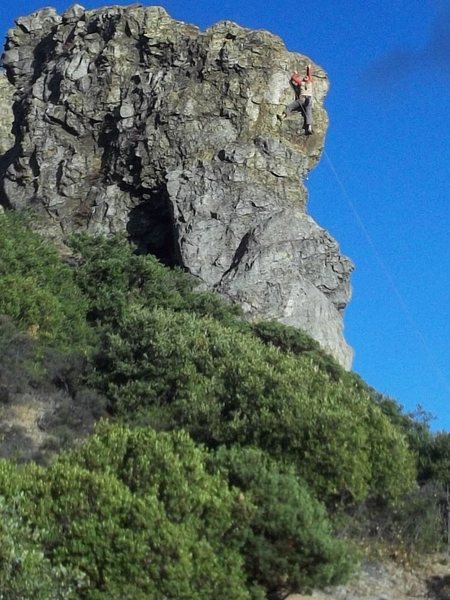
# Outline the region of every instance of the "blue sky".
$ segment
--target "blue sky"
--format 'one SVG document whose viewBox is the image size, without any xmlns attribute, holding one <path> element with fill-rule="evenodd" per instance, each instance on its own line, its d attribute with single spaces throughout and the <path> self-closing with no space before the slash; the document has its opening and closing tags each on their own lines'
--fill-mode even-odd
<svg viewBox="0 0 450 600">
<path fill-rule="evenodd" d="M 219 20 L 233 20 L 246 27 L 266 29 L 281 36 L 289 50 L 305 54 L 325 69 L 331 81 L 331 88 L 325 103 L 331 120 L 325 147 L 326 155 L 309 177 L 309 213 L 335 236 L 343 250 L 357 265 L 352 281 L 353 297 L 345 316 L 346 338 L 355 350 L 354 370 L 379 391 L 397 400 L 410 412 L 419 405 L 436 417 L 431 424 L 434 430 L 450 430 L 450 345 L 449 341 L 450 285 L 450 50 L 450 1 L 433 0 L 381 0 L 365 2 L 361 0 L 318 0 L 310 2 L 267 0 L 263 3 L 252 0 L 193 1 L 167 0 L 160 3 L 173 17 L 205 28 Z M 0 9 L 1 34 L 3 39 L 14 18 L 50 4 L 61 12 L 72 3 L 60 0 L 47 4 L 34 0 L 15 2 L 3 0 Z M 102 2 L 85 1 L 82 6 L 90 8 L 101 6 Z"/>
</svg>

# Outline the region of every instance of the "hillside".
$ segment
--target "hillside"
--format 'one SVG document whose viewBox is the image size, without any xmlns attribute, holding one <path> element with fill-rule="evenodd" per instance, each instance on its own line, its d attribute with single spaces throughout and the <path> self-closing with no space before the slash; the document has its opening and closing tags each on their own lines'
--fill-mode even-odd
<svg viewBox="0 0 450 600">
<path fill-rule="evenodd" d="M 450 436 L 433 436 L 425 423 L 404 415 L 396 403 L 377 394 L 322 351 L 316 342 L 297 330 L 274 322 L 247 323 L 236 309 L 213 294 L 195 291 L 194 281 L 181 271 L 168 269 L 149 256 L 137 255 L 125 239 L 80 237 L 73 240 L 71 266 L 64 264 L 55 249 L 13 214 L 1 216 L 0 341 L 2 352 L 0 379 L 2 434 L 0 472 L 5 558 L 0 574 L 0 589 L 15 598 L 52 597 L 55 589 L 65 590 L 63 598 L 114 597 L 129 593 L 134 597 L 213 598 L 232 577 L 228 598 L 279 598 L 285 593 L 343 583 L 354 572 L 362 555 L 359 543 L 403 553 L 438 550 L 444 541 L 442 512 L 448 473 Z M 148 557 L 153 556 L 156 570 L 143 576 Z M 198 569 L 214 573 L 213 579 L 197 578 Z M 166 572 L 167 548 L 171 548 L 170 574 Z M 17 554 L 31 559 L 14 567 Z M 161 514 L 145 512 L 156 502 Z M 200 512 L 186 513 L 191 502 Z M 174 552 L 174 538 L 183 553 Z"/>
</svg>

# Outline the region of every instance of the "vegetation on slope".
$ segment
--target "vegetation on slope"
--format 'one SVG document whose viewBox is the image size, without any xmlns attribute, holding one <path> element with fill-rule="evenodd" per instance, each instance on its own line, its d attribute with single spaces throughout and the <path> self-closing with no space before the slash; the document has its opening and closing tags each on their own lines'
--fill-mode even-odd
<svg viewBox="0 0 450 600">
<path fill-rule="evenodd" d="M 4 359 L 0 371 L 1 415 L 7 420 L 10 407 L 32 397 L 49 406 L 45 421 L 53 452 L 87 436 L 98 417 L 109 416 L 84 443 L 62 453 L 49 466 L 17 465 L 12 459 L 0 462 L 0 510 L 3 522 L 0 591 L 7 598 L 152 598 L 263 598 L 281 592 L 343 581 L 356 561 L 351 543 L 341 538 L 344 530 L 358 537 L 378 536 L 427 550 L 440 542 L 439 500 L 449 476 L 450 444 L 448 434 L 431 435 L 427 423 L 405 415 L 397 403 L 372 391 L 360 378 L 343 370 L 304 333 L 277 323 L 247 323 L 237 309 L 212 294 L 195 292 L 195 281 L 181 271 L 165 269 L 154 257 L 137 255 L 124 238 L 78 238 L 72 242 L 77 258 L 74 268 L 64 264 L 53 248 L 13 215 L 0 217 L 0 262 L 1 266 L 0 341 Z M 47 438 L 47 451 L 17 453 L 16 458 L 50 461 Z"/>
<path fill-rule="evenodd" d="M 62 262 L 55 248 L 47 241 L 30 231 L 23 219 L 13 214 L 7 214 L 0 217 L 0 314 L 9 316 L 20 329 L 27 332 L 48 345 L 70 350 L 85 349 L 89 344 L 91 331 L 86 320 L 87 304 L 86 299 L 75 282 L 72 270 Z"/>
</svg>

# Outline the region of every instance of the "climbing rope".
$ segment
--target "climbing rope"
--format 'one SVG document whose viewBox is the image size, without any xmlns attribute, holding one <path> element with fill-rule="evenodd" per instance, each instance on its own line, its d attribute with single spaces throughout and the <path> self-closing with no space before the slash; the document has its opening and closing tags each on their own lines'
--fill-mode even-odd
<svg viewBox="0 0 450 600">
<path fill-rule="evenodd" d="M 331 159 L 324 149 L 324 155 L 329 167 L 356 222 L 371 249 L 376 260 L 394 295 L 409 326 L 421 344 L 428 357 L 431 366 L 438 379 L 442 383 L 447 394 L 450 396 L 450 385 L 446 377 L 440 368 L 434 355 L 425 337 L 418 326 L 411 312 L 403 298 L 397 286 L 391 273 L 376 246 L 348 193 Z"/>
</svg>

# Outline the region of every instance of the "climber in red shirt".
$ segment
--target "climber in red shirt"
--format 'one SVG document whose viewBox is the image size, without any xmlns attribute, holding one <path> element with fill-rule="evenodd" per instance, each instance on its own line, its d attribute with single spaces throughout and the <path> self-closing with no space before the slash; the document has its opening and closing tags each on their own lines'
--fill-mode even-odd
<svg viewBox="0 0 450 600">
<path fill-rule="evenodd" d="M 313 74 L 312 67 L 309 63 L 306 70 L 306 74 L 302 79 L 296 71 L 293 72 L 291 76 L 290 82 L 295 91 L 295 100 L 287 106 L 280 118 L 283 119 L 292 112 L 301 111 L 305 120 L 304 125 L 306 134 L 309 135 L 313 134 L 312 127 L 313 86 Z"/>
</svg>

